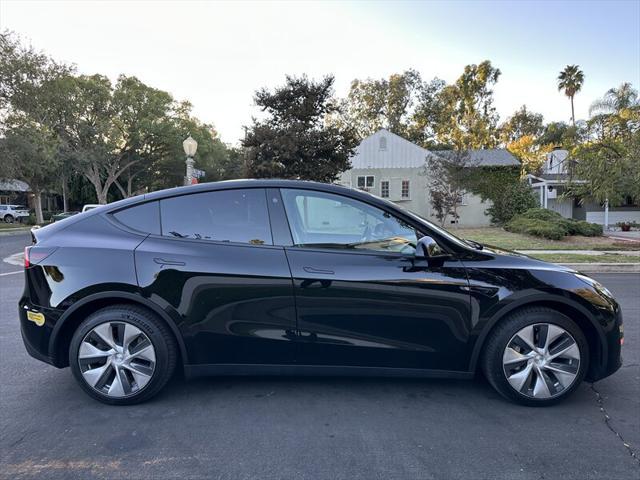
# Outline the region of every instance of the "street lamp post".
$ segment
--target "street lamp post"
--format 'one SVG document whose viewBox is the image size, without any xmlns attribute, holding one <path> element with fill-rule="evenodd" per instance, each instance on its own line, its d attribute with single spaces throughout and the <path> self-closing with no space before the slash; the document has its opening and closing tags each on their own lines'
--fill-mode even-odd
<svg viewBox="0 0 640 480">
<path fill-rule="evenodd" d="M 186 155 L 186 170 L 185 185 L 191 185 L 193 176 L 194 162 L 193 158 L 196 152 L 198 144 L 196 140 L 189 135 L 189 137 L 183 141 L 183 148 Z"/>
</svg>

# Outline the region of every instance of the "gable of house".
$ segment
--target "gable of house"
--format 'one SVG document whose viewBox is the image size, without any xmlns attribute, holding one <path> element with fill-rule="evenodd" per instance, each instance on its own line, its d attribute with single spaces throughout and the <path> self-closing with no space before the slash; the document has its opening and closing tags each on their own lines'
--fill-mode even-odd
<svg viewBox="0 0 640 480">
<path fill-rule="evenodd" d="M 427 150 L 385 129 L 381 129 L 363 140 L 356 149 L 355 154 L 350 158 L 352 169 L 365 169 L 422 168 L 425 164 L 425 160 L 432 153 Z"/>
</svg>

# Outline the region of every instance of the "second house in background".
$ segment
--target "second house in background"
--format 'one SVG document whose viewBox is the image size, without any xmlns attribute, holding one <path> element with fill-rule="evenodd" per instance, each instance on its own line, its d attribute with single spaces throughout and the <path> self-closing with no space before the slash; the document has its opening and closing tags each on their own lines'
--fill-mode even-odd
<svg viewBox="0 0 640 480">
<path fill-rule="evenodd" d="M 351 159 L 352 168 L 341 175 L 338 182 L 342 185 L 363 190 L 398 203 L 403 207 L 437 223 L 431 207 L 429 195 L 430 174 L 426 161 L 449 152 L 431 151 L 421 147 L 385 129 L 381 129 L 363 140 L 357 148 L 355 154 Z M 490 218 L 484 211 L 491 205 L 490 201 L 482 201 L 480 197 L 467 192 L 462 198 L 458 212 L 460 217 L 456 223 L 466 226 L 481 226 L 490 224 Z M 477 167 L 493 166 L 520 167 L 520 162 L 506 149 L 470 150 L 470 163 Z"/>
</svg>

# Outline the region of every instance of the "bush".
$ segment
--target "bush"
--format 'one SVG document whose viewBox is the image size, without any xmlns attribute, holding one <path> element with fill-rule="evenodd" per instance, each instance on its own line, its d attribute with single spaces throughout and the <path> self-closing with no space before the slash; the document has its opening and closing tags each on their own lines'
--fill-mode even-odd
<svg viewBox="0 0 640 480">
<path fill-rule="evenodd" d="M 565 220 L 560 214 L 552 210 L 547 209 L 543 208 L 531 208 L 521 214 L 525 218 L 536 220 L 552 221 Z"/>
<path fill-rule="evenodd" d="M 550 239 L 558 240 L 567 235 L 596 236 L 602 235 L 602 226 L 597 224 L 565 218 L 555 211 L 539 208 L 533 208 L 513 218 L 504 228 L 508 231 L 532 235 Z"/>
<path fill-rule="evenodd" d="M 574 220 L 570 223 L 572 223 L 573 229 L 571 235 L 578 235 L 592 237 L 596 236 L 600 236 L 603 234 L 603 230 L 602 225 L 591 223 L 584 221 L 578 221 Z"/>
<path fill-rule="evenodd" d="M 567 234 L 565 229 L 562 224 L 555 222 L 548 221 L 537 219 L 532 219 L 521 216 L 517 216 L 505 226 L 505 229 L 510 232 L 519 233 L 541 237 L 553 240 L 560 240 Z"/>
<path fill-rule="evenodd" d="M 492 196 L 493 205 L 485 211 L 491 218 L 492 224 L 504 225 L 517 215 L 529 211 L 538 205 L 538 201 L 530 186 L 524 182 L 514 182 L 502 187 L 499 192 L 495 192 Z"/>
</svg>

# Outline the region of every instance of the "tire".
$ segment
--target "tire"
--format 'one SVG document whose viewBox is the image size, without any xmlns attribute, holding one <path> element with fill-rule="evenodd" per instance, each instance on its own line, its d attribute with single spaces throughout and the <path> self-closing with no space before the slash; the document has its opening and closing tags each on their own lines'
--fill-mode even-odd
<svg viewBox="0 0 640 480">
<path fill-rule="evenodd" d="M 567 398 L 580 385 L 588 369 L 589 355 L 589 347 L 584 334 L 577 324 L 564 314 L 552 309 L 541 307 L 530 307 L 515 312 L 506 318 L 490 333 L 484 349 L 481 365 L 484 373 L 489 382 L 502 396 L 517 403 L 530 406 L 547 406 L 555 404 Z M 544 346 L 545 340 L 549 340 L 549 344 Z"/>
<path fill-rule="evenodd" d="M 4 221 L 7 223 L 12 224 L 14 222 L 14 218 L 11 214 L 7 214 L 6 216 L 5 214 Z"/>
<path fill-rule="evenodd" d="M 81 323 L 72 337 L 69 352 L 69 363 L 74 376 L 84 391 L 93 398 L 110 405 L 130 405 L 146 401 L 159 393 L 173 375 L 177 361 L 177 347 L 175 339 L 167 326 L 155 315 L 144 308 L 132 305 L 115 305 L 98 310 Z"/>
</svg>

